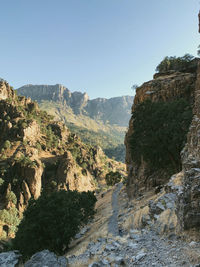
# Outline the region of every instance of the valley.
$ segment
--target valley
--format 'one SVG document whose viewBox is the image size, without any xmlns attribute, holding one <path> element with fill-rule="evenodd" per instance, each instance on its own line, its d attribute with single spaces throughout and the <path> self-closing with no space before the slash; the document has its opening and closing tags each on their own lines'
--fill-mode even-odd
<svg viewBox="0 0 200 267">
<path fill-rule="evenodd" d="M 100 98 L 89 100 L 89 96 L 85 93 L 77 92 L 72 92 L 63 85 L 58 84 L 56 85 L 28 85 L 17 89 L 17 94 L 29 97 L 34 100 L 37 101 L 41 109 L 46 111 L 50 114 L 53 115 L 56 120 L 63 121 L 72 132 L 78 134 L 83 142 L 87 144 L 100 146 L 108 157 L 112 158 L 118 161 L 124 162 L 125 155 L 124 138 L 130 117 L 130 113 L 133 97 L 129 96 L 116 97 L 110 99 Z"/>
<path fill-rule="evenodd" d="M 200 267 L 200 57 L 200 45 L 197 51 L 198 58 L 188 54 L 181 56 L 165 56 L 157 66 L 155 74 L 140 85 L 132 85 L 135 96 L 126 96 L 90 99 L 86 92 L 71 91 L 63 85 L 27 84 L 15 90 L 5 79 L 0 79 L 0 259 L 0 267 L 132 267 L 136 266 L 149 267 Z M 121 48 L 125 26 L 119 16 L 123 10 L 121 4 L 116 22 L 123 27 L 123 34 L 116 33 L 121 42 L 115 41 L 109 50 L 109 55 L 119 68 L 123 60 L 119 61 L 120 55 L 127 55 L 133 65 L 130 53 L 132 46 L 122 49 L 112 57 L 111 52 L 117 44 Z M 49 42 L 45 49 L 44 54 L 58 43 L 60 48 L 70 43 L 70 54 L 72 48 L 71 39 L 62 37 L 63 42 L 58 42 L 56 36 L 62 28 L 58 28 L 53 35 L 54 42 Z M 94 64 L 90 65 L 93 52 L 90 46 L 90 58 L 86 53 L 83 62 L 84 68 L 89 63 L 89 76 L 92 81 L 93 69 L 97 65 L 103 71 L 101 64 L 104 54 Z M 77 61 L 75 74 L 81 71 L 77 77 L 85 81 L 80 58 L 77 42 L 72 61 Z M 78 22 L 88 30 L 88 24 L 99 33 L 98 28 L 104 21 L 100 18 L 100 25 L 92 24 L 87 13 L 86 18 Z M 135 71 L 143 61 L 142 75 L 149 63 L 146 57 L 144 63 L 140 54 L 140 64 L 133 63 Z M 101 46 L 109 44 L 110 38 L 101 38 Z M 114 65 L 106 76 L 115 80 L 117 75 L 112 76 Z M 156 35 L 160 37 L 158 33 L 160 20 L 156 17 Z M 60 60 L 68 67 L 65 56 L 60 53 Z M 100 72 L 96 70 L 97 75 L 92 84 L 97 84 Z M 128 74 L 127 68 L 120 75 L 126 78 Z M 54 9 L 55 27 L 58 17 Z M 155 53 L 155 38 L 151 38 Z M 76 19 L 80 18 L 83 13 L 78 13 Z M 170 33 L 167 38 L 174 32 L 171 26 Z M 42 11 L 42 18 L 48 18 Z M 200 32 L 200 11 L 198 15 Z M 62 24 L 68 17 L 63 16 Z M 126 12 L 124 19 L 129 19 Z M 85 43 L 81 39 L 81 47 Z M 105 62 L 109 62 L 107 54 Z M 46 39 L 48 32 L 44 31 Z M 74 67 L 72 63 L 70 70 Z"/>
</svg>

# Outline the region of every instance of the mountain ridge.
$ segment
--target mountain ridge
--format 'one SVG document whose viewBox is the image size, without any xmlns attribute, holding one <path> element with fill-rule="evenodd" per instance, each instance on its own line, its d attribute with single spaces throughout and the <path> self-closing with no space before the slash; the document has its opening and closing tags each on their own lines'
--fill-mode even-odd
<svg viewBox="0 0 200 267">
<path fill-rule="evenodd" d="M 90 100 L 88 95 L 85 91 L 84 93 L 78 91 L 72 92 L 66 87 L 60 84 L 50 85 L 35 85 L 29 84 L 21 87 L 17 89 L 18 94 L 23 95 L 27 97 L 31 97 L 31 99 L 40 103 L 43 100 L 59 102 L 72 108 L 73 111 L 76 115 L 81 114 L 86 115 L 92 118 L 102 120 L 105 124 L 106 120 L 107 122 L 108 112 L 112 114 L 109 117 L 109 124 L 116 124 L 120 126 L 127 126 L 130 116 L 130 108 L 132 104 L 133 100 L 133 96 L 123 96 L 108 98 L 97 98 Z M 118 111 L 116 117 L 115 115 L 117 110 Z"/>
</svg>

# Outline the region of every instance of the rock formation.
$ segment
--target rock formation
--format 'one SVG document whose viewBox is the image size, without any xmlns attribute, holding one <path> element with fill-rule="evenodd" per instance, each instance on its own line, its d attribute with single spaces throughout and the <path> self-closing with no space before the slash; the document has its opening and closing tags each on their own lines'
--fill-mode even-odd
<svg viewBox="0 0 200 267">
<path fill-rule="evenodd" d="M 145 83 L 141 86 L 137 88 L 136 94 L 132 108 L 132 113 L 136 106 L 141 103 L 148 99 L 154 102 L 166 102 L 171 101 L 175 99 L 184 98 L 192 104 L 194 100 L 194 95 L 196 78 L 197 64 L 197 59 L 194 59 L 191 64 L 196 66 L 195 70 L 194 68 L 188 69 L 188 72 L 180 72 L 170 71 L 165 73 L 161 73 L 154 75 L 154 79 L 150 81 Z M 163 171 L 157 172 L 149 171 L 149 167 L 147 163 L 141 158 L 141 164 L 138 164 L 133 161 L 131 153 L 130 140 L 132 135 L 134 131 L 134 122 L 132 117 L 129 123 L 129 127 L 125 137 L 126 153 L 126 161 L 128 173 L 128 191 L 130 192 L 130 196 L 134 196 L 146 191 L 156 186 L 163 185 L 169 181 L 169 175 Z"/>
<path fill-rule="evenodd" d="M 182 152 L 182 163 L 184 175 L 183 182 L 183 193 L 179 199 L 180 204 L 179 207 L 179 212 L 180 224 L 182 225 L 182 229 L 188 230 L 193 228 L 200 229 L 200 133 L 200 87 L 200 63 L 198 64 L 197 77 L 195 87 L 195 101 L 193 111 L 193 118 L 187 138 L 187 143 L 184 148 Z"/>
</svg>

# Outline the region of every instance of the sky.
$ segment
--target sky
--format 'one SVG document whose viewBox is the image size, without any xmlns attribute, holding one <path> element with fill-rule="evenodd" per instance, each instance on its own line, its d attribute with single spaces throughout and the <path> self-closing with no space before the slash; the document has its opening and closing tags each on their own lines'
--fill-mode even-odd
<svg viewBox="0 0 200 267">
<path fill-rule="evenodd" d="M 182 56 L 187 52 L 197 57 L 197 48 L 200 43 L 198 31 L 198 21 L 197 17 L 200 6 L 200 0 L 31 0 L 0 0 L 1 13 L 0 20 L 0 77 L 5 79 L 15 88 L 28 84 L 62 84 L 72 91 L 87 92 L 90 98 L 104 97 L 108 98 L 125 95 L 134 95 L 130 87 L 134 84 L 140 85 L 152 78 L 156 67 L 165 56 Z"/>
</svg>

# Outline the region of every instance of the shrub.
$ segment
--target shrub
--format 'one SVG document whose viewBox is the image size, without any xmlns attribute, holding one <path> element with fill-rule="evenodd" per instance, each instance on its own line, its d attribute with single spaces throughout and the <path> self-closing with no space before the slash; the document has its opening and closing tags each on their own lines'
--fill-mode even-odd
<svg viewBox="0 0 200 267">
<path fill-rule="evenodd" d="M 195 58 L 193 56 L 189 54 L 186 54 L 182 57 L 165 57 L 161 62 L 156 68 L 156 71 L 161 72 L 163 72 L 171 70 L 180 71 L 185 69 L 189 66 L 190 62 Z"/>
<path fill-rule="evenodd" d="M 186 140 L 186 136 L 192 117 L 192 111 L 188 102 L 184 98 L 170 102 L 152 102 L 148 100 L 138 105 L 133 112 L 133 125 L 134 131 L 132 136 L 129 141 L 133 160 L 139 164 L 142 157 L 149 165 L 150 169 L 156 170 L 161 169 L 169 170 L 173 172 L 178 172 L 181 168 L 181 164 L 180 153 Z"/>
<path fill-rule="evenodd" d="M 6 196 L 6 200 L 7 202 L 11 202 L 16 205 L 17 203 L 17 198 L 15 194 L 13 194 L 15 193 L 11 191 L 9 192 L 8 192 Z"/>
<path fill-rule="evenodd" d="M 13 243 L 15 249 L 19 249 L 24 257 L 28 257 L 38 251 L 45 249 L 61 254 L 67 249 L 71 240 L 79 230 L 81 226 L 89 220 L 94 214 L 94 207 L 96 200 L 93 192 L 84 192 L 80 193 L 76 191 L 57 191 L 59 192 L 54 192 L 49 195 L 43 193 L 37 200 L 31 199 L 26 210 Z"/>
<path fill-rule="evenodd" d="M 4 181 L 1 177 L 0 179 L 0 185 L 1 187 L 4 183 Z"/>
<path fill-rule="evenodd" d="M 18 161 L 21 165 L 21 166 L 25 167 L 29 167 L 32 168 L 37 167 L 37 163 L 36 161 L 32 161 L 28 156 L 22 155 L 21 157 L 17 159 L 17 163 Z"/>
<path fill-rule="evenodd" d="M 106 181 L 106 184 L 110 186 L 116 185 L 115 184 L 120 182 L 122 178 L 121 174 L 119 172 L 115 172 L 111 171 L 110 172 L 106 174 L 106 179 L 105 177 Z"/>
<path fill-rule="evenodd" d="M 19 226 L 20 221 L 19 217 L 19 213 L 16 207 L 10 207 L 7 211 L 6 209 L 0 210 L 0 220 L 4 223 L 8 225 L 9 231 L 11 231 L 13 234 L 17 229 L 18 224 Z"/>
<path fill-rule="evenodd" d="M 11 146 L 11 144 L 9 140 L 6 140 L 4 143 L 3 147 L 6 149 L 9 149 Z"/>
</svg>

